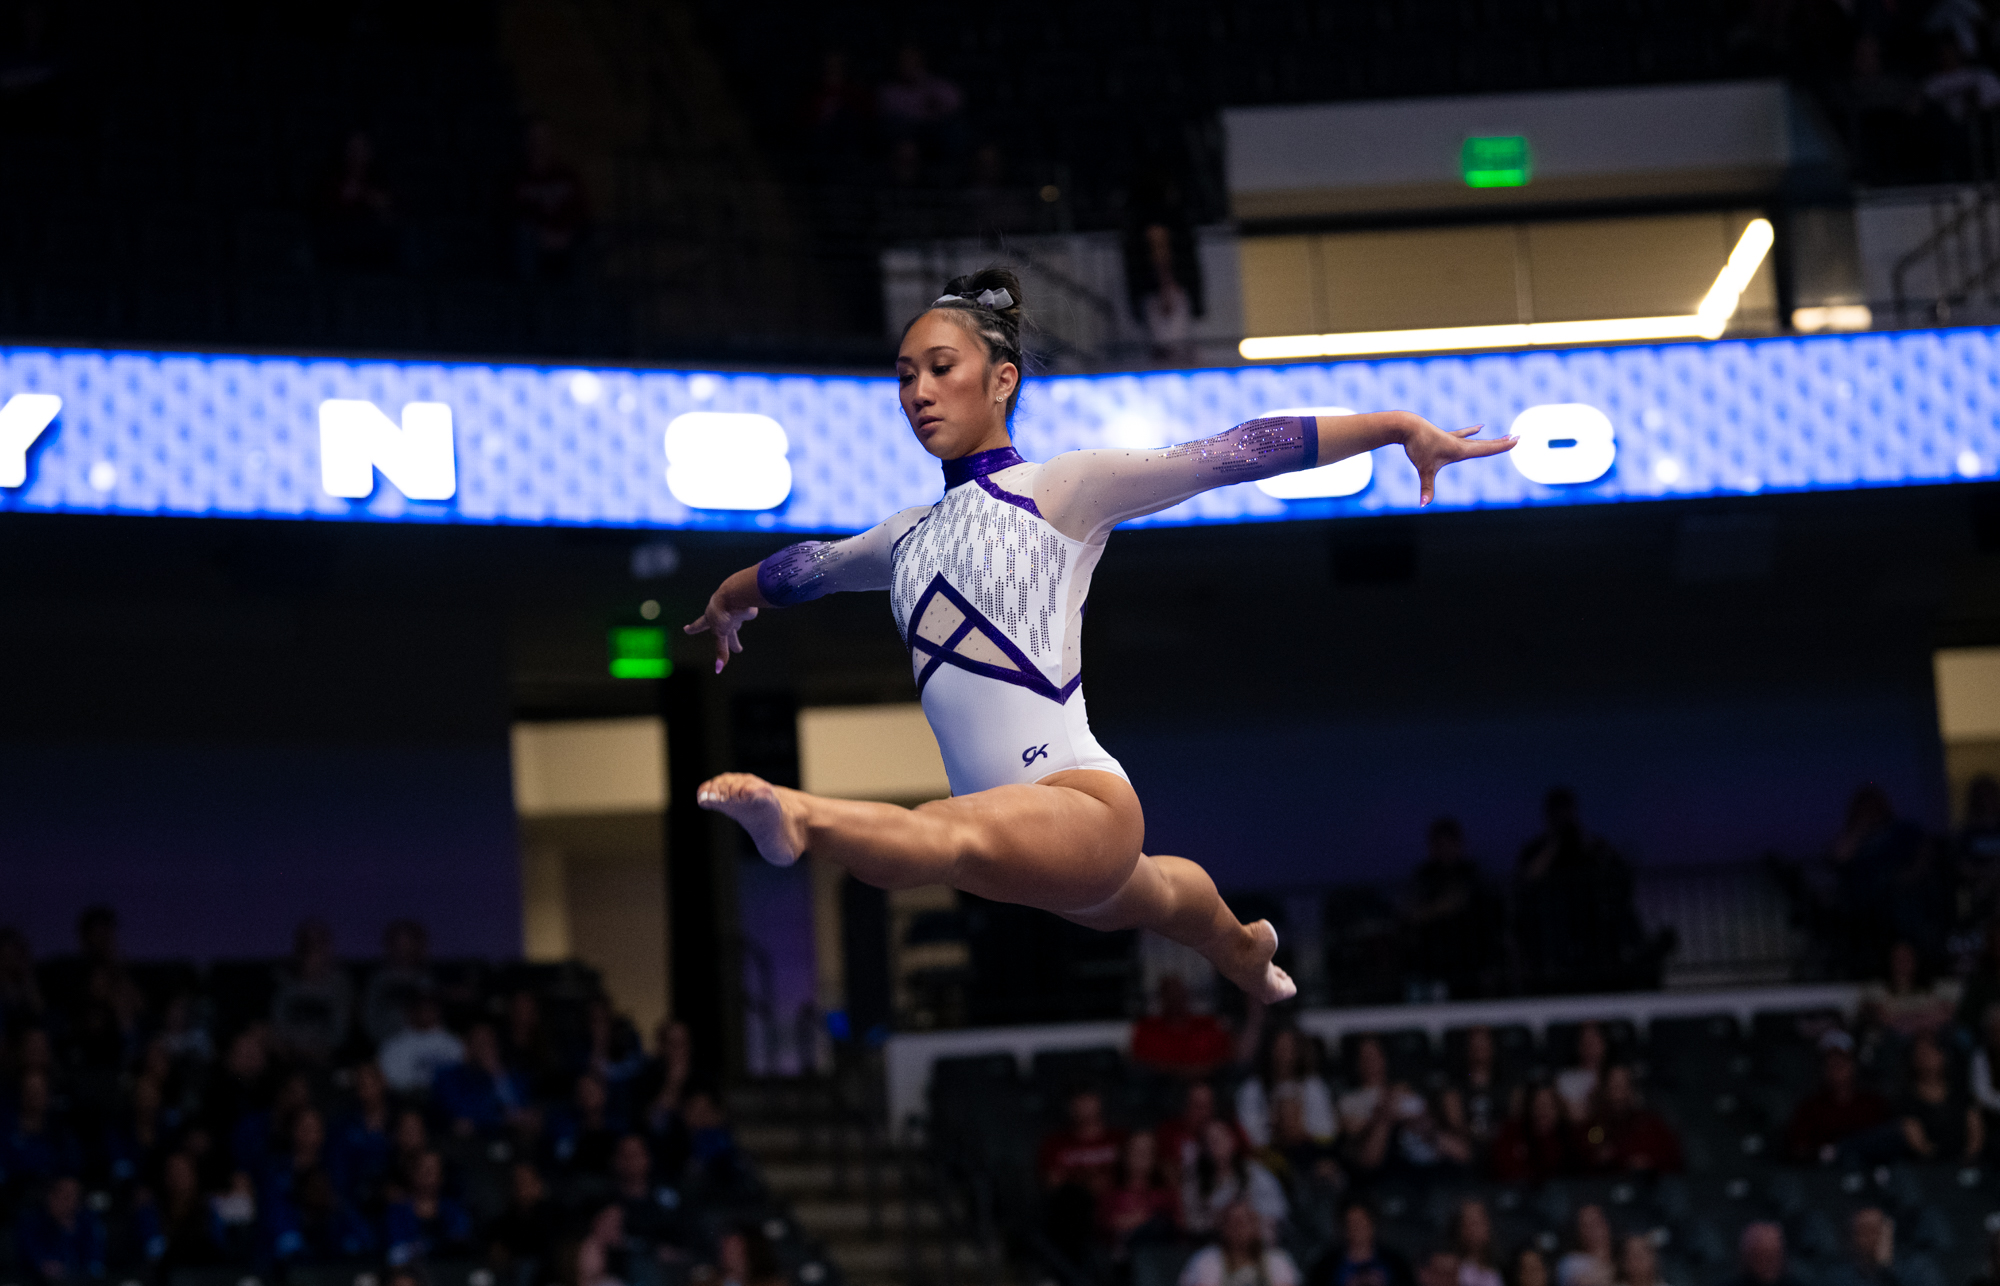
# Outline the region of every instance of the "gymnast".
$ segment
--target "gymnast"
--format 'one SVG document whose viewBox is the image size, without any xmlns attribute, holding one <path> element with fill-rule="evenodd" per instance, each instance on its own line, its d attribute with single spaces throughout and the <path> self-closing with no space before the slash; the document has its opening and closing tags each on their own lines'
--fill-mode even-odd
<svg viewBox="0 0 2000 1286">
<path fill-rule="evenodd" d="M 1085 449 L 1033 464 L 1014 451 L 1009 428 L 1023 379 L 1021 285 L 1008 269 L 990 269 L 951 281 L 945 294 L 906 327 L 896 364 L 902 409 L 924 450 L 942 461 L 945 491 L 939 503 L 911 508 L 850 539 L 795 544 L 727 578 L 686 633 L 713 635 L 718 673 L 741 647 L 740 630 L 764 608 L 792 606 L 833 592 L 887 590 L 951 784 L 951 798 L 908 809 L 889 804 L 818 797 L 736 772 L 703 783 L 696 801 L 741 823 L 767 861 L 786 866 L 809 852 L 884 890 L 942 883 L 981 897 L 1040 908 L 1096 930 L 1146 928 L 1196 950 L 1249 995 L 1267 1003 L 1293 996 L 1296 984 L 1273 961 L 1278 936 L 1268 921 L 1240 924 L 1201 867 L 1185 858 L 1144 853 L 1142 807 L 1123 769 L 1091 735 L 1080 685 L 1080 631 L 1092 573 L 1113 527 L 1210 489 L 1327 464 L 1389 443 L 1402 446 L 1416 469 L 1424 504 L 1443 465 L 1509 450 L 1512 438 L 1470 440 L 1478 426 L 1449 433 L 1408 412 L 1263 418 L 1203 440 L 1154 450 Z"/>
</svg>

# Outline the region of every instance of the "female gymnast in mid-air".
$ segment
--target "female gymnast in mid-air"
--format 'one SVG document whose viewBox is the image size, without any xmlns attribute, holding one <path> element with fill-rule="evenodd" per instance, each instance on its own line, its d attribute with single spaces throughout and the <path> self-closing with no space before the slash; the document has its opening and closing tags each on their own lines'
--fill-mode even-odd
<svg viewBox="0 0 2000 1286">
<path fill-rule="evenodd" d="M 1201 867 L 1183 858 L 1143 853 L 1144 814 L 1127 775 L 1089 731 L 1080 684 L 1080 632 L 1091 576 L 1114 526 L 1214 488 L 1322 465 L 1388 444 L 1402 445 L 1416 470 L 1425 504 L 1443 465 L 1509 450 L 1513 439 L 1470 440 L 1477 427 L 1447 433 L 1409 412 L 1259 418 L 1207 439 L 1154 450 L 1084 450 L 1032 464 L 1014 451 L 1009 428 L 1023 379 L 1020 286 L 1011 271 L 991 269 L 950 282 L 944 295 L 906 327 L 896 364 L 902 409 L 924 450 L 942 461 L 945 491 L 939 503 L 907 509 L 847 540 L 797 543 L 727 578 L 687 633 L 714 635 L 717 673 L 740 648 L 739 631 L 764 608 L 792 606 L 837 591 L 886 590 L 910 655 L 922 705 L 942 752 L 953 797 L 914 807 L 818 797 L 736 772 L 717 776 L 699 788 L 698 803 L 739 821 L 768 861 L 786 866 L 809 852 L 882 889 L 944 884 L 988 899 L 1024 904 L 1100 930 L 1144 928 L 1195 949 L 1250 996 L 1271 1003 L 1295 994 L 1293 980 L 1273 962 L 1278 937 L 1269 922 L 1239 923 Z"/>
</svg>

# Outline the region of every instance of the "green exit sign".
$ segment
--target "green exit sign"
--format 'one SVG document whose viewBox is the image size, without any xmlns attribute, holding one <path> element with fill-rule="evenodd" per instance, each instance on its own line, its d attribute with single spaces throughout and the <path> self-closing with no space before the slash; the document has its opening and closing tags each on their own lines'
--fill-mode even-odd
<svg viewBox="0 0 2000 1286">
<path fill-rule="evenodd" d="M 1467 185 L 1476 188 L 1524 186 L 1532 176 L 1528 143 L 1524 136 L 1497 136 L 1493 137 L 1467 137 L 1461 151 L 1461 171 Z"/>
<path fill-rule="evenodd" d="M 673 669 L 668 654 L 665 629 L 658 627 L 614 627 L 608 633 L 610 677 L 624 679 L 656 679 L 668 677 Z"/>
</svg>

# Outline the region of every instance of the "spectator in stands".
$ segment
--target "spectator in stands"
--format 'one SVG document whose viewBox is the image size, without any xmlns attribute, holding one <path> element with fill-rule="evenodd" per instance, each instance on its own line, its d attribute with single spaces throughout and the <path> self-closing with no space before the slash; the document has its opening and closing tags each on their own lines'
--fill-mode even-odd
<svg viewBox="0 0 2000 1286">
<path fill-rule="evenodd" d="M 1641 1175 L 1680 1173 L 1686 1164 L 1679 1135 L 1662 1115 L 1646 1106 L 1639 1096 L 1631 1066 L 1620 1064 L 1608 1067 L 1593 1099 L 1593 1107 L 1582 1127 L 1582 1158 L 1586 1169 L 1595 1173 Z"/>
<path fill-rule="evenodd" d="M 1358 1087 L 1341 1097 L 1337 1108 L 1348 1166 L 1361 1175 L 1374 1175 L 1393 1165 L 1423 1169 L 1439 1165 L 1463 1165 L 1471 1162 L 1470 1140 L 1449 1130 L 1423 1095 L 1401 1082 L 1391 1082 L 1387 1060 L 1379 1040 L 1371 1035 L 1357 1043 L 1355 1056 Z"/>
<path fill-rule="evenodd" d="M 850 181 L 859 170 L 871 129 L 874 103 L 866 88 L 852 77 L 848 57 L 842 50 L 829 49 L 821 55 L 819 78 L 802 99 L 799 115 L 801 132 L 805 138 L 815 171 L 822 180 Z"/>
<path fill-rule="evenodd" d="M 1552 1278 L 1548 1263 L 1540 1251 L 1532 1244 L 1518 1250 L 1513 1259 L 1507 1281 L 1509 1286 L 1551 1286 Z"/>
<path fill-rule="evenodd" d="M 1455 1286 L 1505 1286 L 1498 1264 L 1491 1217 L 1485 1202 L 1475 1197 L 1459 1201 L 1453 1212 L 1449 1228 L 1450 1246 L 1459 1259 Z"/>
<path fill-rule="evenodd" d="M 354 1262 L 371 1256 L 379 1247 L 373 1230 L 367 1220 L 339 1194 L 331 1177 L 323 1170 L 313 1170 L 303 1175 L 286 1197 L 267 1195 L 261 1205 L 268 1232 L 264 1257 L 279 1261 Z"/>
<path fill-rule="evenodd" d="M 1150 1131 L 1139 1129 L 1124 1139 L 1114 1181 L 1096 1196 L 1095 1218 L 1099 1239 L 1114 1264 L 1127 1263 L 1132 1245 L 1172 1241 L 1180 1223 L 1176 1187 L 1160 1158 L 1156 1136 Z"/>
<path fill-rule="evenodd" d="M 528 1107 L 530 1096 L 525 1079 L 502 1062 L 497 1037 L 491 1024 L 479 1021 L 466 1032 L 463 1062 L 445 1064 L 436 1071 L 432 1091 L 433 1107 L 460 1137 L 498 1136 Z"/>
<path fill-rule="evenodd" d="M 377 172 L 375 143 L 365 131 L 352 130 L 343 141 L 340 158 L 323 192 L 320 213 L 320 255 L 322 262 L 336 267 L 363 270 L 386 270 L 399 266 L 400 237 L 393 196 Z"/>
<path fill-rule="evenodd" d="M 1332 1140 L 1339 1128 L 1331 1093 L 1324 1080 L 1308 1067 L 1305 1054 L 1311 1042 L 1292 1027 L 1276 1027 L 1265 1039 L 1254 1075 L 1245 1078 L 1236 1095 L 1236 1122 L 1253 1145 L 1261 1148 L 1272 1143 L 1271 1123 L 1273 1103 L 1283 1096 L 1299 1099 L 1307 1132 L 1316 1139 Z"/>
<path fill-rule="evenodd" d="M 436 993 L 429 963 L 428 933 L 420 922 L 408 919 L 397 919 L 386 925 L 383 942 L 383 961 L 370 976 L 362 1006 L 362 1022 L 369 1040 L 380 1046 L 404 1027 L 413 1001 Z"/>
<path fill-rule="evenodd" d="M 1620 1239 L 1619 1248 L 1617 1286 L 1665 1286 L 1660 1277 L 1658 1251 L 1651 1233 L 1631 1233 Z"/>
<path fill-rule="evenodd" d="M 2000 1003 L 2000 910 L 1988 919 L 1979 940 L 1977 956 L 1963 984 L 1955 1017 L 1956 1022 L 1968 1031 L 1982 1031 L 1985 1016 L 1993 1006 Z"/>
<path fill-rule="evenodd" d="M 1411 1286 L 1412 1278 L 1407 1262 L 1400 1254 L 1378 1242 L 1374 1208 L 1361 1198 L 1353 1198 L 1342 1209 L 1342 1240 L 1316 1264 L 1309 1279 L 1310 1286 Z"/>
<path fill-rule="evenodd" d="M 1248 1282 L 1258 1286 L 1301 1286 L 1301 1273 L 1286 1251 L 1271 1244 L 1260 1215 L 1246 1200 L 1231 1201 L 1219 1213 L 1215 1222 L 1216 1240 L 1189 1259 L 1179 1279 L 1179 1286 L 1242 1286 Z"/>
<path fill-rule="evenodd" d="M 2000 1075 L 1995 1075 L 2000 1069 L 2000 1003 L 1988 1008 L 1980 1026 L 1981 1040 L 1971 1059 L 1969 1082 L 1973 1101 L 1985 1115 L 1987 1131 L 1990 1137 L 1995 1126 L 2000 1123 Z"/>
<path fill-rule="evenodd" d="M 51 1181 L 60 1176 L 75 1175 L 81 1169 L 82 1155 L 77 1141 L 55 1108 L 48 1074 L 38 1068 L 21 1074 L 12 1111 L 0 1119 L 0 1181 L 17 1185 Z"/>
<path fill-rule="evenodd" d="M 1585 1022 L 1577 1031 L 1576 1062 L 1556 1075 L 1554 1084 L 1570 1121 L 1581 1123 L 1588 1115 L 1609 1057 L 1609 1045 L 1598 1022 Z"/>
<path fill-rule="evenodd" d="M 293 957 L 289 967 L 281 972 L 273 995 L 270 1024 L 273 1042 L 280 1053 L 294 1060 L 319 1065 L 332 1057 L 345 1043 L 352 1018 L 354 999 L 351 982 L 334 954 L 332 930 L 322 919 L 303 920 L 295 932 Z"/>
<path fill-rule="evenodd" d="M 1017 234 L 1033 230 L 1037 217 L 1033 194 L 1026 185 L 1010 179 L 1005 155 L 997 144 L 986 141 L 973 152 L 969 183 L 963 198 L 966 226 L 991 235 Z"/>
<path fill-rule="evenodd" d="M 350 1195 L 370 1198 L 389 1170 L 392 1152 L 391 1132 L 394 1124 L 389 1104 L 387 1084 L 378 1066 L 371 1061 L 358 1064 L 351 1070 L 349 1082 L 352 1101 L 339 1116 L 331 1133 L 331 1154 Z"/>
<path fill-rule="evenodd" d="M 1516 931 L 1527 988 L 1532 992 L 1601 991 L 1656 984 L 1659 964 L 1668 943 L 1647 937 L 1638 919 L 1629 865 L 1606 840 L 1583 829 L 1573 791 L 1556 787 L 1545 796 L 1545 830 L 1523 846 L 1517 865 Z"/>
<path fill-rule="evenodd" d="M 238 1169 L 229 1175 L 224 1185 L 209 1197 L 210 1226 L 223 1261 L 240 1266 L 251 1264 L 260 1250 L 259 1208 L 253 1179 L 248 1172 Z"/>
<path fill-rule="evenodd" d="M 46 1284 L 76 1282 L 105 1276 L 108 1245 L 104 1225 L 84 1203 L 81 1182 L 66 1174 L 49 1182 L 38 1204 L 22 1220 L 17 1234 L 19 1254 L 24 1267 L 35 1280 Z"/>
<path fill-rule="evenodd" d="M 543 1022 L 539 1000 L 532 991 L 521 989 L 512 993 L 508 1000 L 505 1025 L 502 1034 L 502 1062 L 525 1077 L 532 1091 L 539 1097 L 548 1097 L 561 1093 L 565 1080 L 561 1058 Z"/>
<path fill-rule="evenodd" d="M 1935 41 L 1931 73 L 1923 80 L 1921 91 L 1947 179 L 1977 178 L 1981 162 L 1974 150 L 1981 135 L 1974 124 L 1978 118 L 2000 108 L 2000 78 L 1990 69 L 1972 62 L 1957 40 L 1949 37 Z"/>
<path fill-rule="evenodd" d="M 1490 1164 L 1495 1178 L 1504 1183 L 1538 1185 L 1550 1179 L 1578 1173 L 1580 1166 L 1573 1130 L 1565 1119 L 1558 1095 L 1552 1086 L 1541 1084 L 1530 1087 L 1518 1100 L 1519 1105 L 1496 1137 Z"/>
<path fill-rule="evenodd" d="M 390 1149 L 387 1172 L 384 1176 L 384 1192 L 394 1191 L 404 1181 L 411 1168 L 431 1147 L 428 1127 L 424 1113 L 412 1106 L 396 1112 L 390 1136 Z"/>
<path fill-rule="evenodd" d="M 1881 1130 L 1892 1119 L 1888 1100 L 1861 1085 L 1852 1037 L 1837 1029 L 1826 1032 L 1820 1039 L 1821 1084 L 1796 1107 L 1787 1129 L 1787 1149 L 1794 1160 L 1809 1164 L 1832 1164 L 1846 1148 L 1858 1161 L 1881 1161 L 1884 1142 Z"/>
<path fill-rule="evenodd" d="M 1478 1025 L 1467 1032 L 1463 1047 L 1463 1065 L 1447 1084 L 1440 1098 L 1440 1112 L 1449 1127 L 1469 1140 L 1477 1163 L 1485 1163 L 1506 1119 L 1511 1095 L 1498 1061 L 1497 1049 L 1491 1028 Z"/>
<path fill-rule="evenodd" d="M 1459 1256 L 1447 1246 L 1439 1246 L 1426 1253 L 1419 1262 L 1415 1274 L 1416 1286 L 1457 1286 L 1461 1264 Z"/>
<path fill-rule="evenodd" d="M 1049 1234 L 1056 1246 L 1076 1259 L 1086 1255 L 1092 1241 L 1098 1203 L 1115 1182 L 1124 1138 L 1104 1122 L 1102 1095 L 1095 1089 L 1084 1087 L 1069 1095 L 1064 1128 L 1043 1138 L 1038 1153 L 1038 1168 L 1045 1191 Z"/>
<path fill-rule="evenodd" d="M 1848 1256 L 1818 1278 L 1822 1286 L 1942 1286 L 1940 1276 L 1927 1260 L 1899 1253 L 1895 1244 L 1895 1221 L 1879 1207 L 1870 1205 L 1855 1210 L 1850 1218 Z"/>
<path fill-rule="evenodd" d="M 626 1114 L 625 1092 L 644 1069 L 647 1059 L 631 1023 L 618 1014 L 602 997 L 591 1000 L 586 1010 L 585 1041 L 581 1059 L 583 1066 L 599 1075 L 620 1105 L 620 1115 Z"/>
<path fill-rule="evenodd" d="M 1868 976 L 1887 958 L 1889 947 L 1898 939 L 1914 943 L 1922 954 L 1934 952 L 1940 944 L 1947 888 L 1939 878 L 1931 844 L 1918 825 L 1897 817 L 1884 790 L 1870 782 L 1857 790 L 1850 803 L 1845 823 L 1830 852 L 1836 875 L 1834 930 L 1850 977 Z"/>
<path fill-rule="evenodd" d="M 663 1018 L 655 1032 L 655 1053 L 640 1074 L 636 1095 L 638 1101 L 648 1105 L 649 1128 L 656 1130 L 669 1114 L 678 1113 L 692 1080 L 694 1067 L 690 1033 L 685 1023 Z"/>
<path fill-rule="evenodd" d="M 469 1253 L 474 1242 L 470 1216 L 459 1203 L 444 1193 L 444 1162 L 434 1150 L 421 1153 L 408 1168 L 405 1178 L 405 1196 L 389 1205 L 384 1215 L 384 1235 L 389 1263 L 401 1265 L 428 1258 L 448 1258 Z"/>
<path fill-rule="evenodd" d="M 602 1175 L 607 1173 L 614 1148 L 621 1133 L 611 1115 L 608 1091 L 602 1079 L 594 1073 L 587 1072 L 576 1078 L 568 1109 L 552 1117 L 549 1132 L 552 1154 L 561 1167 L 571 1172 Z"/>
<path fill-rule="evenodd" d="M 1177 974 L 1168 974 L 1158 982 L 1158 1012 L 1140 1018 L 1133 1025 L 1131 1059 L 1142 1067 L 1188 1078 L 1205 1078 L 1235 1060 L 1236 1054 L 1230 1033 L 1214 1015 L 1193 1012 L 1187 983 Z"/>
<path fill-rule="evenodd" d="M 952 165 L 964 149 L 964 94 L 954 83 L 930 70 L 924 49 L 910 42 L 898 50 L 894 76 L 877 90 L 877 114 L 889 147 L 914 142 L 931 165 Z"/>
<path fill-rule="evenodd" d="M 503 1212 L 490 1228 L 485 1253 L 486 1262 L 502 1283 L 518 1284 L 538 1280 L 554 1268 L 554 1255 L 562 1226 L 560 1213 L 548 1196 L 547 1185 L 538 1169 L 528 1161 L 515 1161 L 509 1173 L 509 1200 Z"/>
<path fill-rule="evenodd" d="M 1726 1286 L 1802 1286 L 1801 1279 L 1790 1269 L 1787 1259 L 1783 1228 L 1777 1222 L 1759 1221 L 1747 1225 L 1742 1232 L 1739 1245 L 1740 1272 Z"/>
<path fill-rule="evenodd" d="M 1275 1102 L 1271 1131 L 1271 1145 L 1258 1154 L 1268 1167 L 1283 1180 L 1296 1205 L 1303 1193 L 1327 1190 L 1337 1191 L 1347 1183 L 1339 1161 L 1339 1151 L 1333 1138 L 1316 1137 L 1307 1129 L 1303 1096 L 1281 1095 Z"/>
<path fill-rule="evenodd" d="M 1182 1176 L 1181 1207 L 1183 1222 L 1188 1231 L 1201 1236 L 1214 1230 L 1223 1209 L 1234 1201 L 1246 1201 L 1263 1222 L 1266 1240 L 1275 1238 L 1288 1213 L 1288 1203 L 1281 1185 L 1268 1169 L 1248 1154 L 1236 1129 L 1226 1122 L 1210 1121 L 1202 1137 L 1202 1149 L 1192 1168 Z"/>
<path fill-rule="evenodd" d="M 100 1184 L 122 1188 L 152 1170 L 167 1141 L 167 1124 L 162 1095 L 163 1079 L 141 1074 L 133 1078 L 126 1101 L 102 1130 L 97 1144 L 97 1162 L 87 1177 Z"/>
<path fill-rule="evenodd" d="M 1902 1042 L 1922 1034 L 1936 1034 L 1952 1021 L 1960 996 L 1956 980 L 1944 979 L 1933 982 L 1922 977 L 1918 949 L 1909 941 L 1897 941 L 1888 951 L 1886 978 L 1863 988 L 1859 999 L 1860 1021 L 1863 1031 L 1879 1032 Z"/>
<path fill-rule="evenodd" d="M 1161 1156 L 1172 1172 L 1178 1177 L 1194 1165 L 1201 1148 L 1201 1141 L 1210 1122 L 1216 1119 L 1214 1087 L 1204 1081 L 1195 1081 L 1186 1087 L 1180 1113 L 1162 1124 L 1158 1132 Z"/>
<path fill-rule="evenodd" d="M 618 1141 L 612 1161 L 613 1200 L 621 1207 L 625 1236 L 644 1245 L 651 1251 L 684 1246 L 689 1238 L 680 1214 L 681 1198 L 677 1189 L 654 1182 L 653 1159 L 643 1135 L 627 1134 Z"/>
<path fill-rule="evenodd" d="M 1193 323 L 1202 312 L 1199 264 L 1195 254 L 1192 229 L 1156 220 L 1142 224 L 1127 251 L 1128 287 L 1136 316 L 1146 331 L 1152 361 L 1184 366 L 1194 361 Z"/>
<path fill-rule="evenodd" d="M 1958 930 L 1965 933 L 1984 929 L 2000 905 L 2000 778 L 1984 773 L 1975 776 L 1967 788 L 1964 818 L 1954 834 L 1952 845 L 1956 891 L 1954 902 Z"/>
<path fill-rule="evenodd" d="M 204 1199 L 195 1160 L 187 1151 L 178 1151 L 168 1156 L 161 1166 L 158 1196 L 148 1193 L 141 1199 L 140 1239 L 149 1262 L 161 1271 L 170 1274 L 174 1269 L 206 1267 L 220 1262 L 222 1252 L 214 1233 L 209 1207 Z"/>
<path fill-rule="evenodd" d="M 690 1177 L 698 1179 L 713 1192 L 729 1193 L 747 1180 L 742 1156 L 738 1149 L 734 1134 L 715 1094 L 704 1090 L 691 1093 L 688 1097 L 684 1115 L 688 1136 Z"/>
<path fill-rule="evenodd" d="M 729 1229 L 718 1238 L 715 1271 L 712 1279 L 715 1286 L 784 1286 L 790 1280 L 769 1241 L 757 1229 Z"/>
<path fill-rule="evenodd" d="M 31 947 L 25 935 L 17 927 L 0 927 L 0 1035 L 10 1036 L 26 1027 L 40 1024 L 45 1010 Z"/>
<path fill-rule="evenodd" d="M 1577 1207 L 1574 1217 L 1571 1247 L 1558 1261 L 1555 1269 L 1556 1286 L 1611 1286 L 1616 1279 L 1613 1236 L 1609 1221 L 1602 1207 L 1592 1202 Z"/>
<path fill-rule="evenodd" d="M 429 993 L 421 993 L 411 1001 L 404 1026 L 382 1043 L 376 1060 L 390 1089 L 403 1095 L 428 1092 L 442 1068 L 461 1063 L 465 1056 L 465 1044 L 443 1027 L 438 1003 Z"/>
<path fill-rule="evenodd" d="M 1898 1109 L 1904 1143 L 1911 1159 L 1955 1163 L 1975 1162 L 1985 1149 L 1984 1121 L 1975 1103 L 1954 1083 L 1946 1055 L 1937 1038 L 1929 1034 L 1918 1036 L 1910 1045 L 1908 1081 Z"/>
<path fill-rule="evenodd" d="M 267 1158 L 262 1177 L 262 1195 L 267 1205 L 274 1199 L 293 1200 L 302 1184 L 313 1174 L 327 1172 L 330 1160 L 324 1117 L 308 1103 L 290 1116 L 284 1150 Z"/>
<path fill-rule="evenodd" d="M 1501 898 L 1467 851 L 1462 826 L 1455 817 L 1439 817 L 1428 828 L 1426 857 L 1414 871 L 1409 914 L 1410 952 L 1416 974 L 1425 983 L 1442 987 L 1445 995 L 1456 1000 L 1486 994 L 1490 974 L 1497 968 L 1499 944 L 1493 931 L 1501 922 Z"/>
<path fill-rule="evenodd" d="M 1486 1203 L 1475 1197 L 1463 1199 L 1453 1211 L 1450 1232 L 1452 1251 L 1458 1258 L 1458 1279 L 1455 1286 L 1507 1286 L 1500 1276 L 1498 1252 L 1494 1246 L 1494 1221 L 1486 1209 Z"/>
<path fill-rule="evenodd" d="M 543 120 L 530 123 L 524 135 L 523 162 L 512 187 L 518 267 L 523 278 L 570 278 L 578 273 L 590 226 L 590 203 L 587 189 L 579 172 L 559 155 L 553 128 Z"/>
</svg>

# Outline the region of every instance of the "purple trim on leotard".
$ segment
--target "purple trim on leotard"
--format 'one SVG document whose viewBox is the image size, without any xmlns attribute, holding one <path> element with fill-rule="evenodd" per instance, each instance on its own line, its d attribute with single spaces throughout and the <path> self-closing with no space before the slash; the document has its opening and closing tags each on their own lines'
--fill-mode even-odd
<svg viewBox="0 0 2000 1286">
<path fill-rule="evenodd" d="M 989 474 L 1026 462 L 1015 448 L 1010 446 L 974 453 L 963 457 L 941 461 L 946 491 L 950 490 L 967 482 L 982 478 Z"/>
<path fill-rule="evenodd" d="M 1013 683 L 1054 701 L 1061 706 L 1080 686 L 1080 673 L 1059 688 L 1042 675 L 1038 666 L 939 574 L 935 576 L 908 616 L 912 652 L 931 658 L 916 677 L 919 696 L 940 665 L 948 663 L 976 675 Z M 932 599 L 940 596 L 960 610 L 965 618 L 941 646 L 920 637 L 916 632 Z M 951 650 L 976 628 L 1019 668 L 1009 669 L 967 658 Z"/>
<path fill-rule="evenodd" d="M 982 475 L 975 479 L 978 486 L 997 499 L 1020 508 L 1037 518 L 1041 519 L 1042 515 L 1033 499 L 1004 490 L 988 477 Z"/>
</svg>

